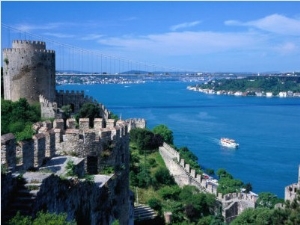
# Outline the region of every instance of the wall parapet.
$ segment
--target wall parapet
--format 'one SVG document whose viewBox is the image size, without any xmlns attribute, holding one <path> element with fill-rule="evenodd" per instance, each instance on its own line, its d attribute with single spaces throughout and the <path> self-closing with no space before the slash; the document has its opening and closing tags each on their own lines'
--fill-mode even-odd
<svg viewBox="0 0 300 225">
<path fill-rule="evenodd" d="M 128 138 L 128 124 L 124 121 L 120 121 L 110 120 L 107 127 L 103 127 L 102 118 L 95 118 L 95 123 L 101 123 L 101 126 L 96 126 L 93 128 L 88 128 L 89 118 L 81 118 L 80 121 L 79 129 L 76 128 L 76 122 L 74 118 L 67 119 L 66 128 L 64 130 L 64 121 L 61 119 L 56 119 L 52 122 L 48 121 L 35 123 L 33 127 L 36 133 L 33 136 L 31 140 L 22 141 L 17 143 L 15 136 L 12 133 L 1 135 L 1 163 L 4 164 L 13 171 L 18 167 L 26 170 L 32 167 L 40 167 L 45 159 L 54 156 L 64 154 L 87 156 L 90 154 L 100 154 L 102 150 L 101 144 L 107 143 L 106 146 L 111 146 L 118 142 L 123 138 Z M 21 165 L 16 162 L 18 157 Z"/>
</svg>

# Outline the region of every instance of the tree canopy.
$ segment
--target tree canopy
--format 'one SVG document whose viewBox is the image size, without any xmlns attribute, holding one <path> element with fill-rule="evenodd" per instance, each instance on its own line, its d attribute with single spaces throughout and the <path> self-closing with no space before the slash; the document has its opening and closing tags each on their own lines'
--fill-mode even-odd
<svg viewBox="0 0 300 225">
<path fill-rule="evenodd" d="M 98 105 L 93 103 L 87 102 L 89 103 L 84 103 L 77 114 L 76 117 L 77 123 L 79 120 L 79 118 L 89 118 L 89 126 L 92 127 L 93 125 L 94 118 L 99 118 L 100 116 L 100 109 Z"/>
<path fill-rule="evenodd" d="M 166 125 L 159 125 L 153 128 L 153 132 L 154 134 L 158 134 L 162 137 L 163 137 L 164 142 L 168 143 L 169 144 L 173 144 L 173 132 L 171 130 L 170 131 Z"/>
<path fill-rule="evenodd" d="M 2 98 L 1 105 L 1 133 L 4 134 L 8 133 L 12 133 L 16 136 L 17 140 L 21 140 L 30 139 L 34 133 L 32 129 L 32 124 L 41 120 L 41 116 L 40 105 L 36 104 L 30 105 L 25 98 L 20 98 L 19 101 L 13 102 L 9 100 L 3 100 Z"/>
</svg>

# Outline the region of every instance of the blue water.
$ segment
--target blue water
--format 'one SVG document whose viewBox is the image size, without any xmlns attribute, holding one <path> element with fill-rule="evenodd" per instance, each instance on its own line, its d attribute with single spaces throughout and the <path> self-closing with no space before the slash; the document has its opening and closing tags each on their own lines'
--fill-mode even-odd
<svg viewBox="0 0 300 225">
<path fill-rule="evenodd" d="M 197 92 L 189 91 L 185 88 L 192 83 L 170 82 L 154 82 L 152 83 L 123 85 L 119 84 L 103 85 L 71 85 L 57 86 L 58 90 L 84 90 L 86 94 L 92 96 L 107 107 L 111 111 L 124 119 L 129 118 L 145 118 L 147 122 L 147 127 L 151 129 L 156 125 L 165 124 L 173 131 L 175 145 L 179 147 L 186 146 L 199 157 L 199 164 L 206 168 L 210 168 L 216 171 L 220 168 L 224 168 L 236 178 L 252 184 L 254 193 L 271 192 L 282 198 L 284 197 L 284 187 L 298 180 L 298 166 L 300 162 L 300 98 L 275 98 L 243 97 L 212 95 L 208 95 Z M 232 150 L 221 147 L 218 140 L 222 137 L 232 138 L 241 144 L 238 150 Z"/>
</svg>

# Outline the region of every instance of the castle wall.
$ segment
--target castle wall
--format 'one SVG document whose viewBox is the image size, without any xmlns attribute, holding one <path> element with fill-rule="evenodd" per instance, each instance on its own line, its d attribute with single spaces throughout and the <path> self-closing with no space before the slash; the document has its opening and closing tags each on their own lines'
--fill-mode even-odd
<svg viewBox="0 0 300 225">
<path fill-rule="evenodd" d="M 13 101 L 17 101 L 21 98 L 26 98 L 29 103 L 39 102 L 39 95 L 42 95 L 50 101 L 55 101 L 55 52 L 51 50 L 46 50 L 46 45 L 44 42 L 26 41 L 14 41 L 11 49 L 3 49 L 3 56 L 4 60 L 3 69 L 4 91 L 4 98 Z"/>
<path fill-rule="evenodd" d="M 1 138 L 1 164 L 5 164 L 13 171 L 15 170 L 16 164 L 16 140 L 13 134 L 11 133 L 7 133 L 9 134 L 2 135 Z"/>
<path fill-rule="evenodd" d="M 185 185 L 192 185 L 198 188 L 200 191 L 216 195 L 218 203 L 222 206 L 222 214 L 224 217 L 226 222 L 231 222 L 233 219 L 247 208 L 254 208 L 257 199 L 257 195 L 252 194 L 240 193 L 232 193 L 224 195 L 217 193 L 217 188 L 218 184 L 206 179 L 202 178 L 201 174 L 197 174 L 195 170 L 191 169 L 190 165 L 185 163 L 184 159 L 181 159 L 179 152 L 174 149 L 170 146 L 165 143 L 159 149 L 160 154 L 164 161 L 171 174 L 174 178 L 176 183 L 181 187 Z"/>
<path fill-rule="evenodd" d="M 300 164 L 298 167 L 298 183 L 291 184 L 285 187 L 284 191 L 285 195 L 285 201 L 289 200 L 291 203 L 295 198 L 296 200 L 297 195 L 297 191 L 299 191 L 300 189 Z"/>
<path fill-rule="evenodd" d="M 88 224 L 110 224 L 114 219 L 118 219 L 121 224 L 128 224 L 131 207 L 129 196 L 129 141 L 128 126 L 125 121 L 118 121 L 110 120 L 107 127 L 102 127 L 102 119 L 98 118 L 94 120 L 99 124 L 93 129 L 87 129 L 88 120 L 81 118 L 81 129 L 74 128 L 74 122 L 71 118 L 68 122 L 65 130 L 63 126 L 63 120 L 59 119 L 53 121 L 53 124 L 48 122 L 37 123 L 33 126 L 36 132 L 32 139 L 20 142 L 16 145 L 15 137 L 11 134 L 2 136 L 2 145 L 1 152 L 3 159 L 9 159 L 2 162 L 9 167 L 16 167 L 16 151 L 20 152 L 21 160 L 22 163 L 19 168 L 25 170 L 34 167 L 40 167 L 46 157 L 62 154 L 74 155 L 84 158 L 83 166 L 87 172 L 91 171 L 92 174 L 101 174 L 106 167 L 111 167 L 113 170 L 109 181 L 102 182 L 93 184 L 81 182 L 70 183 L 70 181 L 62 180 L 55 176 L 51 176 L 44 181 L 36 199 L 35 210 L 46 209 L 52 212 L 67 212 L 70 219 L 78 218 L 78 214 L 91 223 Z M 96 177 L 105 175 L 94 175 Z"/>
<path fill-rule="evenodd" d="M 99 107 L 100 111 L 100 117 L 105 118 L 103 119 L 108 120 L 110 113 L 108 109 L 102 104 L 99 103 L 93 98 L 84 94 L 84 91 L 79 91 L 59 90 L 61 91 L 56 91 L 55 97 L 56 105 L 59 108 L 63 107 L 61 106 L 70 105 L 71 107 L 73 112 L 78 112 L 83 105 L 84 103 L 88 103 L 88 102 L 96 104 Z"/>
</svg>

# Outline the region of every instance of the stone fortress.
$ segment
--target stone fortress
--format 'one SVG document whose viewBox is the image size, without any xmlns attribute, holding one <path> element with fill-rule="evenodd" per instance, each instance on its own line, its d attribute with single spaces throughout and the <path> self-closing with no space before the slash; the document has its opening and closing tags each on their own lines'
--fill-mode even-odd
<svg viewBox="0 0 300 225">
<path fill-rule="evenodd" d="M 76 220 L 77 224 L 110 224 L 116 219 L 122 224 L 133 224 L 134 217 L 133 196 L 129 189 L 129 131 L 135 127 L 146 128 L 146 123 L 144 119 L 115 120 L 109 119 L 110 113 L 103 105 L 81 92 L 55 90 L 55 51 L 47 50 L 45 42 L 35 41 L 13 41 L 12 49 L 3 49 L 3 63 L 4 99 L 15 101 L 24 96 L 30 103 L 40 102 L 42 115 L 43 118 L 55 118 L 53 122 L 45 121 L 34 124 L 35 135 L 30 140 L 17 142 L 13 134 L 5 134 L 1 136 L 1 165 L 9 169 L 8 173 L 2 174 L 1 199 L 2 222 L 8 221 L 18 210 L 25 215 L 34 215 L 41 210 L 58 213 L 66 212 L 69 220 Z M 246 208 L 254 208 L 258 196 L 253 193 L 232 193 L 223 196 L 217 193 L 217 182 L 205 178 L 199 174 L 181 159 L 179 153 L 165 143 L 159 150 L 167 167 L 179 186 L 188 185 L 194 185 L 203 192 L 215 194 L 226 222 L 230 222 Z M 71 118 L 65 120 L 60 117 L 60 108 L 65 105 L 70 105 L 73 112 L 77 112 L 85 102 L 97 103 L 102 117 L 94 119 L 92 129 L 87 118 L 81 118 L 77 127 L 75 119 Z M 300 187 L 300 166 L 298 183 L 290 185 L 285 188 L 285 200 L 293 200 Z M 72 161 L 72 172 L 74 176 L 68 176 L 68 165 Z M 88 174 L 93 174 L 93 180 L 91 183 Z"/>
<path fill-rule="evenodd" d="M 42 118 L 55 118 L 53 122 L 45 121 L 34 124 L 35 135 L 29 140 L 17 142 L 13 134 L 5 134 L 1 136 L 1 165 L 10 171 L 2 175 L 1 198 L 2 223 L 6 221 L 18 211 L 26 215 L 34 215 L 41 210 L 57 213 L 67 213 L 68 219 L 76 220 L 77 224 L 110 224 L 116 219 L 122 224 L 133 224 L 133 195 L 129 189 L 129 132 L 131 128 L 147 126 L 144 119 L 131 119 L 127 121 L 110 119 L 110 113 L 103 105 L 81 92 L 55 90 L 55 52 L 46 48 L 46 43 L 39 41 L 13 41 L 12 48 L 3 50 L 3 65 L 4 99 L 15 101 L 25 97 L 29 103 L 40 102 Z M 89 119 L 80 117 L 78 126 L 74 118 L 62 119 L 60 112 L 61 106 L 70 105 L 73 113 L 77 112 L 85 102 L 95 103 L 100 109 L 100 118 L 94 118 L 92 129 L 89 125 Z M 89 175 L 94 175 L 90 179 Z"/>
</svg>

